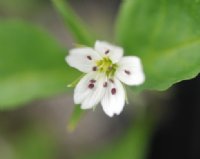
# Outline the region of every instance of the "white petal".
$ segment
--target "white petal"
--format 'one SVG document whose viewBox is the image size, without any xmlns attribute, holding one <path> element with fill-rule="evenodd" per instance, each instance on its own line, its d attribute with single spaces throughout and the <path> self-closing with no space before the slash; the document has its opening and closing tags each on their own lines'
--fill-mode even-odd
<svg viewBox="0 0 200 159">
<path fill-rule="evenodd" d="M 93 107 L 99 103 L 105 93 L 105 87 L 104 89 L 103 85 L 105 81 L 105 76 L 103 75 L 97 75 L 95 79 L 96 81 L 97 82 L 93 84 L 95 84 L 94 87 L 95 88 L 89 89 L 87 91 L 89 90 L 89 92 L 85 99 L 83 101 L 81 107 L 83 109 L 88 109 Z"/>
<path fill-rule="evenodd" d="M 88 73 L 90 74 L 86 74 L 79 82 L 76 86 L 74 90 L 74 100 L 75 104 L 81 104 L 82 101 L 87 97 L 89 93 L 88 86 L 89 81 L 95 77 L 95 74 L 93 73 Z"/>
<path fill-rule="evenodd" d="M 126 56 L 128 57 L 124 57 L 119 61 L 118 66 L 118 68 L 116 74 L 117 78 L 123 82 L 124 83 L 128 85 L 138 85 L 142 84 L 145 80 L 145 78 L 141 62 L 139 58 L 135 56 Z"/>
<path fill-rule="evenodd" d="M 95 65 L 95 61 L 101 58 L 96 51 L 91 48 L 87 47 L 83 48 L 79 48 L 73 49 L 69 51 L 69 55 L 65 58 L 66 61 L 70 66 L 75 68 L 82 72 L 88 73 L 88 72 L 92 71 L 92 69 Z"/>
<path fill-rule="evenodd" d="M 75 104 L 81 104 L 81 108 L 84 109 L 89 109 L 98 104 L 100 101 L 103 95 L 105 90 L 103 88 L 103 84 L 105 80 L 104 76 L 101 74 L 93 73 L 93 72 L 84 76 L 77 85 L 74 91 L 74 100 Z M 93 88 L 89 88 L 90 83 L 91 85 L 91 80 L 95 80 L 96 82 L 92 83 L 94 84 L 94 87 Z"/>
<path fill-rule="evenodd" d="M 114 83 L 110 82 L 108 83 L 106 91 L 104 96 L 101 101 L 102 106 L 104 111 L 107 115 L 111 117 L 115 114 L 119 115 L 122 111 L 125 104 L 125 91 L 121 83 L 118 79 L 114 79 Z M 115 89 L 116 91 L 116 93 L 114 94 L 112 93 L 112 89 Z"/>
<path fill-rule="evenodd" d="M 123 55 L 123 49 L 121 47 L 115 46 L 106 42 L 100 41 L 96 41 L 95 45 L 95 49 L 102 57 L 106 57 L 107 56 L 111 59 L 113 63 L 115 63 L 119 61 Z"/>
</svg>

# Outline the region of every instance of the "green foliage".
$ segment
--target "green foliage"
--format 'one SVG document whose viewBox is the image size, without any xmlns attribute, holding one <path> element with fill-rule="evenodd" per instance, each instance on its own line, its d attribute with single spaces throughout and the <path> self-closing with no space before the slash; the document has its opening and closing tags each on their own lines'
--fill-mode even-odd
<svg viewBox="0 0 200 159">
<path fill-rule="evenodd" d="M 115 142 L 110 145 L 105 146 L 102 151 L 94 153 L 94 154 L 86 156 L 84 159 L 124 159 L 122 158 L 129 159 L 145 159 L 148 152 L 147 151 L 149 140 L 151 138 L 155 122 L 153 118 L 147 115 L 146 117 L 140 117 L 136 119 L 133 123 L 133 124 L 123 136 L 118 138 Z"/>
<path fill-rule="evenodd" d="M 15 16 L 22 15 L 22 16 L 24 15 L 28 15 L 26 14 L 30 15 L 32 12 L 37 11 L 44 2 L 40 0 L 27 0 L 29 1 L 25 0 L 1 0 L 0 3 L 0 5 L 1 15 L 8 14 L 8 15 L 13 14 L 15 14 Z M 3 13 L 5 14 L 2 14 Z"/>
<path fill-rule="evenodd" d="M 55 7 L 62 18 L 65 24 L 69 30 L 72 34 L 76 41 L 81 44 L 88 45 L 92 46 L 95 40 L 91 31 L 90 32 L 88 28 L 74 12 L 68 4 L 66 0 L 52 0 L 52 1 L 55 6 Z"/>
<path fill-rule="evenodd" d="M 16 138 L 12 140 L 14 141 L 13 143 L 14 147 L 13 148 L 15 152 L 15 155 L 13 159 L 51 159 L 55 158 L 56 150 L 57 150 L 56 147 L 57 146 L 54 138 L 55 138 L 53 134 L 45 129 L 40 127 L 36 127 L 35 129 L 32 124 L 30 129 L 24 130 L 19 134 L 17 134 Z"/>
<path fill-rule="evenodd" d="M 7 125 L 3 124 L 1 128 L 1 136 L 0 149 L 1 159 L 54 159 L 57 154 L 57 147 L 58 145 L 55 139 L 55 137 L 53 133 L 49 131 L 46 127 L 42 126 L 44 127 L 34 125 L 34 123 L 27 123 L 31 125 L 26 126 L 22 124 L 24 127 L 20 129 L 15 130 L 17 129 L 11 128 L 10 130 L 3 126 Z M 1 124 L 3 123 L 2 121 Z"/>
<path fill-rule="evenodd" d="M 145 89 L 158 90 L 165 90 L 173 84 L 177 82 L 195 77 L 200 71 L 200 27 L 199 29 L 200 21 L 200 1 L 194 0 L 126 0 L 123 4 L 120 12 L 118 21 L 117 22 L 116 37 L 118 41 L 124 48 L 126 54 L 139 56 L 142 59 L 146 76 L 146 83 L 138 88 L 141 90 Z"/>
<path fill-rule="evenodd" d="M 0 22 L 0 78 L 0 109 L 7 109 L 16 107 L 22 104 L 31 100 L 57 94 L 67 90 L 66 84 L 70 82 L 76 77 L 76 73 L 72 73 L 72 69 L 68 67 L 64 60 L 67 50 L 60 47 L 57 43 L 48 33 L 41 29 L 32 25 L 17 21 L 8 22 Z"/>
</svg>

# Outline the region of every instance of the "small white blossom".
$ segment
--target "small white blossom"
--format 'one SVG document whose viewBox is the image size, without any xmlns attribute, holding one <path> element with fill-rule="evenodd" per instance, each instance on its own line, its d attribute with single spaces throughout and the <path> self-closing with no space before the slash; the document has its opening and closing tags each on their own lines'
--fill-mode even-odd
<svg viewBox="0 0 200 159">
<path fill-rule="evenodd" d="M 125 100 L 126 96 L 125 90 L 121 82 L 128 85 L 139 85 L 143 83 L 145 79 L 141 62 L 139 58 L 135 56 L 129 56 L 123 57 L 123 49 L 120 47 L 112 45 L 106 42 L 96 41 L 94 48 L 86 47 L 80 48 L 76 48 L 69 51 L 69 54 L 66 58 L 67 63 L 71 66 L 86 74 L 79 82 L 76 86 L 74 92 L 74 100 L 75 104 L 81 104 L 81 109 L 87 109 L 94 108 L 100 102 L 104 111 L 107 115 L 111 117 L 115 114 L 119 115 L 122 111 L 125 104 Z"/>
</svg>

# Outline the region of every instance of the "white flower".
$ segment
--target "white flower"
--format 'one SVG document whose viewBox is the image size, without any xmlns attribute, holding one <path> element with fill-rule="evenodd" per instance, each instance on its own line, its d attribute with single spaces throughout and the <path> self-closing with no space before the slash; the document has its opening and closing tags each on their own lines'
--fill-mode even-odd
<svg viewBox="0 0 200 159">
<path fill-rule="evenodd" d="M 125 100 L 126 96 L 125 90 L 121 82 L 128 85 L 139 85 L 144 82 L 145 78 L 143 71 L 141 62 L 139 58 L 135 56 L 129 56 L 123 57 L 123 48 L 112 45 L 106 42 L 96 41 L 94 49 L 89 47 L 77 48 L 70 50 L 69 54 L 66 58 L 67 63 L 71 66 L 86 74 L 79 82 L 76 86 L 74 92 L 74 100 L 75 104 L 81 104 L 81 109 L 89 109 L 95 107 L 100 101 L 104 111 L 107 115 L 111 117 L 115 114 L 119 115 L 122 111 L 125 104 Z"/>
</svg>

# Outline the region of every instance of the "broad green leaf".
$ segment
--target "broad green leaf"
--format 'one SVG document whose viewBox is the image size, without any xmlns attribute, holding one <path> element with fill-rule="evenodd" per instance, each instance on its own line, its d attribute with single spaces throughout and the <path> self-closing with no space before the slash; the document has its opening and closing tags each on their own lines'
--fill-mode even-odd
<svg viewBox="0 0 200 159">
<path fill-rule="evenodd" d="M 68 28 L 70 32 L 71 32 L 73 36 L 76 40 L 76 42 L 79 42 L 81 44 L 88 45 L 92 46 L 94 42 L 93 34 L 77 15 L 74 12 L 69 5 L 67 1 L 68 0 L 52 0 L 53 3 L 56 9 L 62 18 L 65 24 Z"/>
<path fill-rule="evenodd" d="M 187 79 L 195 77 L 200 71 L 200 1 L 196 0 L 127 0 L 123 2 L 117 23 L 116 36 L 117 40 L 124 48 L 126 54 L 139 56 L 142 60 L 146 76 L 146 82 L 138 89 L 165 90 L 175 83 Z"/>
<path fill-rule="evenodd" d="M 23 22 L 15 21 L 8 22 L 0 22 L 0 109 L 7 109 L 19 106 L 31 100 L 47 97 L 53 95 L 67 91 L 67 84 L 73 81 L 78 75 L 71 69 L 67 65 L 64 60 L 64 58 L 67 53 L 67 51 L 57 44 L 57 41 L 52 38 L 47 32 L 40 28 Z"/>
</svg>

